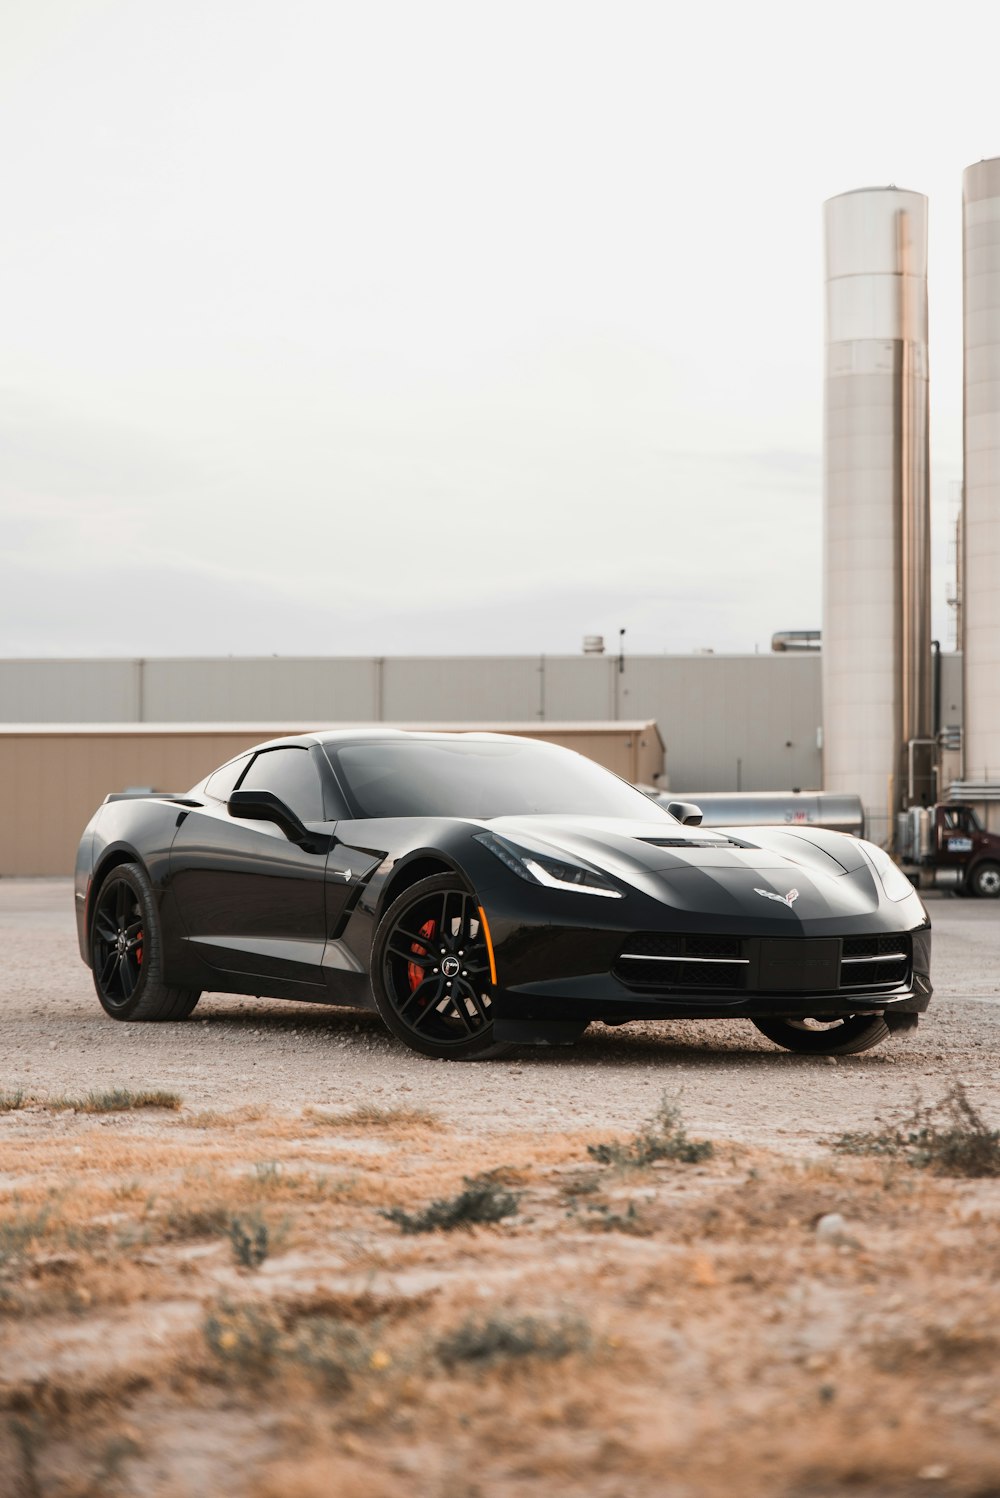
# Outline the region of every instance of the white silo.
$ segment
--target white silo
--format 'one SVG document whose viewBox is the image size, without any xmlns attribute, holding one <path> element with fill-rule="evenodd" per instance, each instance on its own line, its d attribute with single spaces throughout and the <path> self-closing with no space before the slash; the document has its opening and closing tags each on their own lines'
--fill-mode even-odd
<svg viewBox="0 0 1000 1498">
<path fill-rule="evenodd" d="M 927 198 L 891 187 L 858 190 L 830 199 L 825 205 L 826 277 L 826 339 L 824 473 L 824 609 L 822 643 L 825 789 L 861 795 L 871 837 L 886 844 L 891 838 L 895 811 L 908 801 L 932 798 L 930 673 L 927 295 Z"/>
<path fill-rule="evenodd" d="M 962 621 L 964 674 L 964 780 L 976 784 L 1000 782 L 1000 157 L 972 164 L 964 173 L 963 193 L 964 325 L 964 492 Z"/>
</svg>

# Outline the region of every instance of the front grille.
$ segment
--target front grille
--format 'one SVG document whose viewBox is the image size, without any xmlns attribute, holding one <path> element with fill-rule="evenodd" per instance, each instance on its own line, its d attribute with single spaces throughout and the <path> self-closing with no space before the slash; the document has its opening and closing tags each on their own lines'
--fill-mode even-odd
<svg viewBox="0 0 1000 1498">
<path fill-rule="evenodd" d="M 783 992 L 794 993 L 887 990 L 909 983 L 913 950 L 909 934 L 848 937 L 839 939 L 779 938 L 763 939 L 706 933 L 635 933 L 625 940 L 612 968 L 612 975 L 631 988 L 654 989 L 667 993 L 678 991 Z"/>
<path fill-rule="evenodd" d="M 908 933 L 901 934 L 845 938 L 842 945 L 840 988 L 856 989 L 887 988 L 906 983 L 910 975 L 911 955 L 911 939 Z"/>
<path fill-rule="evenodd" d="M 749 963 L 742 938 L 710 934 L 688 934 L 639 933 L 627 940 L 612 969 L 613 975 L 629 986 L 668 989 L 719 989 L 742 990 L 746 988 Z"/>
</svg>

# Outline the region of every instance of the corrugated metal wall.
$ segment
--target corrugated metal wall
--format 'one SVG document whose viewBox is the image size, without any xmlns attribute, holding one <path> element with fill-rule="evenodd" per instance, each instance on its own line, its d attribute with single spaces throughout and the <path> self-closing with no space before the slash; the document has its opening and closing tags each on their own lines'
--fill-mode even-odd
<svg viewBox="0 0 1000 1498">
<path fill-rule="evenodd" d="M 757 656 L 631 657 L 620 674 L 613 656 L 174 659 L 138 661 L 0 660 L 0 723 L 43 723 L 277 721 L 325 722 L 604 721 L 611 719 L 654 719 L 666 744 L 669 782 L 677 791 L 820 787 L 822 771 L 816 733 L 821 723 L 819 655 L 774 654 Z"/>
</svg>

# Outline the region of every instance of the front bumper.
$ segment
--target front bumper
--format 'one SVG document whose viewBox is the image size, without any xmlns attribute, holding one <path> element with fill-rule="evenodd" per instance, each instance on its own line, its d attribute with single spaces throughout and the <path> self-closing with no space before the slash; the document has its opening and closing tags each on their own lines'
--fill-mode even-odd
<svg viewBox="0 0 1000 1498">
<path fill-rule="evenodd" d="M 498 1040 L 550 1025 L 578 1030 L 594 1019 L 612 1023 L 680 1018 L 834 1017 L 891 1011 L 915 1014 L 926 1010 L 933 992 L 930 977 L 930 926 L 920 901 L 881 904 L 866 915 L 802 920 L 782 911 L 777 918 L 678 912 L 641 896 L 614 903 L 583 896 L 535 894 L 529 909 L 504 910 L 494 893 L 493 906 L 483 897 L 493 933 L 498 983 L 493 1009 Z M 658 941 L 664 955 L 650 956 Z"/>
</svg>

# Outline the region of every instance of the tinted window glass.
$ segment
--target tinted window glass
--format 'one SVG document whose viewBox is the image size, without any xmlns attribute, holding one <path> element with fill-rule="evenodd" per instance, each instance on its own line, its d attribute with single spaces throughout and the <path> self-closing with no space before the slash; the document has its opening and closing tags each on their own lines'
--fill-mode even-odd
<svg viewBox="0 0 1000 1498">
<path fill-rule="evenodd" d="M 240 786 L 241 790 L 268 790 L 274 793 L 292 809 L 304 823 L 324 820 L 322 789 L 318 770 L 308 750 L 303 748 L 281 748 L 258 753 Z"/>
<path fill-rule="evenodd" d="M 510 739 L 497 741 L 399 740 L 326 747 L 358 815 L 373 817 L 424 815 L 483 819 L 514 814 L 586 814 L 647 820 L 672 819 L 643 795 L 601 767 L 574 752 L 549 744 Z"/>
<path fill-rule="evenodd" d="M 208 796 L 221 801 L 227 801 L 239 778 L 248 763 L 250 755 L 243 755 L 229 764 L 222 767 L 210 777 L 205 786 L 205 792 Z"/>
</svg>

